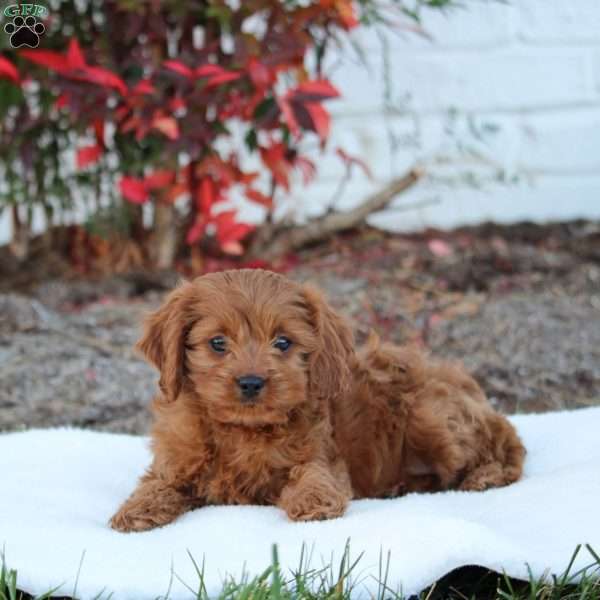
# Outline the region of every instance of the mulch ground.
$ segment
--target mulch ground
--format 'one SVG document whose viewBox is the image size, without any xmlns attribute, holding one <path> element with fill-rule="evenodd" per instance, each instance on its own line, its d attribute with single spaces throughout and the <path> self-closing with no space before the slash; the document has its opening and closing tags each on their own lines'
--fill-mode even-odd
<svg viewBox="0 0 600 600">
<path fill-rule="evenodd" d="M 432 231 L 411 235 L 391 235 L 366 228 L 342 235 L 272 266 L 297 280 L 312 280 L 326 291 L 334 306 L 350 318 L 360 341 L 372 327 L 386 340 L 420 343 L 437 355 L 464 361 L 486 390 L 495 406 L 508 413 L 552 410 L 600 404 L 600 223 L 576 222 L 545 226 L 526 224 L 510 226 L 486 225 L 447 232 Z M 0 259 L 0 430 L 68 424 L 117 431 L 144 433 L 148 425 L 148 405 L 156 385 L 156 373 L 132 351 L 143 313 L 159 304 L 163 294 L 177 281 L 177 273 L 134 273 L 104 278 L 52 277 L 54 270 L 41 264 L 4 268 Z M 214 261 L 204 265 L 215 269 L 221 264 Z"/>
</svg>

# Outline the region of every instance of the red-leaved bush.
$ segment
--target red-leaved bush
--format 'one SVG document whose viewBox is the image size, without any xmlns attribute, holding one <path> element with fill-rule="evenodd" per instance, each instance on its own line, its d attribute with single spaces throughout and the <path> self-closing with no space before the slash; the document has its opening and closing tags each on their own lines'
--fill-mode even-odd
<svg viewBox="0 0 600 600">
<path fill-rule="evenodd" d="M 179 238 L 192 245 L 211 237 L 225 253 L 242 254 L 244 239 L 254 227 L 238 221 L 235 208 L 227 204 L 233 190 L 265 208 L 269 222 L 277 189 L 289 190 L 294 170 L 307 182 L 315 175 L 316 165 L 302 153 L 300 143 L 309 134 L 324 148 L 330 131 L 330 116 L 325 103 L 341 95 L 323 73 L 323 60 L 331 48 L 362 21 L 373 22 L 378 13 L 376 0 L 325 0 L 175 0 L 131 2 L 120 0 L 77 2 L 65 0 L 45 20 L 46 31 L 39 48 L 10 51 L 0 58 L 0 165 L 9 184 L 8 203 L 21 197 L 42 203 L 49 215 L 52 211 L 52 194 L 73 199 L 73 190 L 91 189 L 98 205 L 108 180 L 113 205 L 115 191 L 130 204 L 140 230 L 140 214 L 133 206 L 153 202 L 155 220 L 181 233 Z M 69 174 L 59 165 L 62 155 L 75 144 L 77 174 Z M 237 146 L 220 143 L 232 139 L 234 130 L 244 141 Z M 348 163 L 353 160 L 340 148 L 337 155 Z M 259 157 L 250 171 L 248 157 Z"/>
<path fill-rule="evenodd" d="M 121 175 L 117 184 L 124 199 L 134 204 L 175 202 L 180 196 L 190 195 L 190 213 L 187 221 L 186 242 L 196 243 L 210 227 L 224 252 L 242 253 L 240 242 L 252 229 L 250 225 L 236 222 L 235 210 L 218 210 L 233 186 L 240 186 L 246 198 L 270 209 L 276 187 L 289 188 L 291 170 L 300 169 L 310 180 L 315 166 L 295 149 L 306 132 L 314 132 L 323 145 L 329 134 L 330 116 L 323 103 L 340 95 L 337 89 L 321 75 L 318 60 L 312 73 L 306 67 L 307 53 L 318 45 L 324 48 L 333 36 L 357 26 L 358 21 L 351 0 L 321 0 L 310 3 L 251 0 L 234 4 L 214 1 L 185 3 L 143 2 L 134 8 L 120 2 L 103 3 L 104 24 L 95 32 L 93 13 L 89 31 L 79 37 L 64 35 L 64 49 L 19 49 L 21 75 L 7 58 L 0 59 L 0 74 L 19 86 L 21 78 L 38 78 L 55 93 L 54 110 L 65 114 L 79 132 L 93 132 L 94 142 L 79 145 L 76 157 L 78 169 L 86 169 L 98 164 L 111 147 L 118 153 Z M 265 168 L 270 172 L 272 182 L 267 192 L 256 187 L 257 172 L 246 172 L 236 149 L 226 154 L 216 151 L 216 139 L 228 135 L 228 127 L 233 123 L 244 128 L 247 151 L 258 152 Z M 107 138 L 107 124 L 114 125 L 113 140 Z"/>
</svg>

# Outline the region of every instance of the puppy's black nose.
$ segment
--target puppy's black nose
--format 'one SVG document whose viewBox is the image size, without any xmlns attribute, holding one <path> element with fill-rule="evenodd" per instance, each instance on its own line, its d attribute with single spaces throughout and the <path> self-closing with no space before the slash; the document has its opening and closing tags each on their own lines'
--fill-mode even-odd
<svg viewBox="0 0 600 600">
<path fill-rule="evenodd" d="M 253 398 L 258 395 L 261 390 L 264 386 L 265 382 L 264 378 L 256 375 L 245 375 L 237 379 L 237 382 L 240 388 L 242 393 L 245 398 Z"/>
</svg>

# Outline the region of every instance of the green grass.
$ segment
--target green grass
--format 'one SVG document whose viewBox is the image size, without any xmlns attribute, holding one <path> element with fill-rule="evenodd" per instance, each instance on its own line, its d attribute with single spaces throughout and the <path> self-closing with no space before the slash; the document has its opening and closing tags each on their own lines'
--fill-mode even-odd
<svg viewBox="0 0 600 600">
<path fill-rule="evenodd" d="M 481 599 L 512 600 L 600 600 L 600 556 L 587 544 L 586 549 L 590 556 L 590 561 L 585 568 L 573 571 L 574 561 L 584 548 L 578 545 L 563 574 L 536 578 L 530 573 L 529 581 L 522 581 L 475 566 L 462 567 L 446 575 L 411 600 L 477 600 Z M 280 567 L 276 547 L 274 547 L 271 564 L 258 577 L 242 576 L 238 581 L 228 577 L 224 582 L 217 600 L 347 600 L 355 591 L 357 597 L 365 597 L 364 589 L 361 592 L 360 556 L 354 560 L 350 559 L 349 547 L 347 544 L 340 564 L 331 564 L 320 569 L 311 569 L 309 558 L 303 550 L 299 566 L 294 572 L 285 574 Z M 31 596 L 19 590 L 17 572 L 7 568 L 3 553 L 0 557 L 0 600 L 31 600 Z M 380 559 L 376 593 L 372 600 L 404 600 L 401 590 L 393 589 L 388 585 L 390 556 L 384 559 L 383 554 Z M 209 598 L 204 582 L 204 563 L 200 565 L 189 555 L 198 576 L 195 588 L 180 580 L 189 590 L 191 599 L 205 600 Z M 71 596 L 56 596 L 58 588 L 37 597 L 37 600 L 45 600 L 49 598 L 76 598 L 76 584 Z M 178 576 L 172 571 L 171 582 L 165 594 L 157 594 L 156 600 L 168 600 L 172 583 Z M 101 592 L 95 600 L 120 600 Z"/>
</svg>

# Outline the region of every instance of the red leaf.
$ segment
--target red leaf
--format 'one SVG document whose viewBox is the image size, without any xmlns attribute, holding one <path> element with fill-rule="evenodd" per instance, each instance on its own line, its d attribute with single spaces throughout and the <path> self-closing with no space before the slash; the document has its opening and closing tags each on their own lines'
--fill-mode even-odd
<svg viewBox="0 0 600 600">
<path fill-rule="evenodd" d="M 214 87 L 226 83 L 237 80 L 242 77 L 242 73 L 238 72 L 225 72 L 220 74 L 216 75 L 210 79 L 206 85 L 207 88 Z"/>
<path fill-rule="evenodd" d="M 323 145 L 329 135 L 330 123 L 330 117 L 328 112 L 320 103 L 309 103 L 303 104 L 293 103 L 295 114 L 302 126 L 307 129 L 316 132 L 320 138 Z"/>
<path fill-rule="evenodd" d="M 242 184 L 247 185 L 251 184 L 254 180 L 256 180 L 259 175 L 259 173 L 255 171 L 251 172 L 243 173 L 245 172 L 240 171 L 236 179 L 237 182 Z"/>
<path fill-rule="evenodd" d="M 289 191 L 289 164 L 285 159 L 285 146 L 281 143 L 276 143 L 268 148 L 261 147 L 260 150 L 261 158 L 265 165 L 269 168 L 276 183 L 281 186 L 287 191 Z"/>
<path fill-rule="evenodd" d="M 184 99 L 180 97 L 175 97 L 170 100 L 169 104 L 169 108 L 171 112 L 175 112 L 179 110 L 186 109 L 187 107 L 186 103 Z"/>
<path fill-rule="evenodd" d="M 316 171 L 316 167 L 313 161 L 305 157 L 298 156 L 294 162 L 294 166 L 301 172 L 303 179 L 304 184 L 306 185 L 315 178 Z"/>
<path fill-rule="evenodd" d="M 137 95 L 148 94 L 152 94 L 156 92 L 156 88 L 152 84 L 150 79 L 146 78 L 141 80 L 132 88 L 131 92 Z"/>
<path fill-rule="evenodd" d="M 188 67 L 179 61 L 175 60 L 167 60 L 163 62 L 163 66 L 183 76 L 188 78 L 192 78 L 194 74 L 192 70 Z"/>
<path fill-rule="evenodd" d="M 215 184 L 210 177 L 204 177 L 200 182 L 199 188 L 197 192 L 196 200 L 196 204 L 201 213 L 206 216 L 210 215 L 212 205 L 218 200 L 218 194 L 216 193 Z"/>
<path fill-rule="evenodd" d="M 247 260 L 240 264 L 240 268 L 251 269 L 258 269 L 275 270 L 269 262 L 265 260 L 256 258 L 257 259 L 253 259 Z"/>
<path fill-rule="evenodd" d="M 84 168 L 89 165 L 96 163 L 102 154 L 103 150 L 102 146 L 97 144 L 80 148 L 77 152 L 77 168 L 80 169 Z"/>
<path fill-rule="evenodd" d="M 147 122 L 143 121 L 140 121 L 135 132 L 135 138 L 138 142 L 139 141 L 144 138 L 147 134 L 150 128 L 150 126 Z"/>
<path fill-rule="evenodd" d="M 86 66 L 83 70 L 81 74 L 75 74 L 71 75 L 72 78 L 86 81 L 115 89 L 123 95 L 127 95 L 127 88 L 122 79 L 112 72 L 101 67 Z"/>
<path fill-rule="evenodd" d="M 69 43 L 66 56 L 68 65 L 70 69 L 83 69 L 87 66 L 82 52 L 77 39 L 72 38 Z"/>
<path fill-rule="evenodd" d="M 236 214 L 235 210 L 220 212 L 214 219 L 217 229 L 217 238 L 222 248 L 225 245 L 232 242 L 238 242 L 246 236 L 251 231 L 255 228 L 254 226 L 246 223 L 239 223 L 234 220 Z"/>
<path fill-rule="evenodd" d="M 310 115 L 314 125 L 315 130 L 324 144 L 329 135 L 330 127 L 330 117 L 329 112 L 320 104 L 313 103 L 305 105 L 305 106 Z"/>
<path fill-rule="evenodd" d="M 69 67 L 67 58 L 63 55 L 57 52 L 46 50 L 20 50 L 19 55 L 34 63 L 52 70 L 62 73 L 68 71 Z"/>
<path fill-rule="evenodd" d="M 264 206 L 268 208 L 272 206 L 273 201 L 272 197 L 270 197 L 252 188 L 247 188 L 245 194 L 248 199 L 256 203 Z"/>
<path fill-rule="evenodd" d="M 128 118 L 120 124 L 119 128 L 122 133 L 127 133 L 138 128 L 140 125 L 140 118 L 134 115 Z"/>
<path fill-rule="evenodd" d="M 231 242 L 237 242 L 244 239 L 249 233 L 255 229 L 255 226 L 247 223 L 236 223 L 228 227 L 219 229 L 218 232 L 217 237 L 222 245 Z"/>
<path fill-rule="evenodd" d="M 198 67 L 194 70 L 193 75 L 197 78 L 207 77 L 211 77 L 225 73 L 227 72 L 223 67 L 213 64 L 205 64 Z"/>
<path fill-rule="evenodd" d="M 18 71 L 16 68 L 9 60 L 2 56 L 0 56 L 0 78 L 4 77 L 9 79 L 16 84 L 20 84 L 20 79 Z"/>
<path fill-rule="evenodd" d="M 95 119 L 93 123 L 94 130 L 97 142 L 101 147 L 104 147 L 104 122 L 100 119 Z"/>
<path fill-rule="evenodd" d="M 444 241 L 438 238 L 429 240 L 428 245 L 429 250 L 436 256 L 441 257 L 445 257 L 451 255 L 453 251 L 452 247 Z"/>
<path fill-rule="evenodd" d="M 67 105 L 69 101 L 69 97 L 67 93 L 63 93 L 59 95 L 54 104 L 55 108 L 59 110 Z"/>
<path fill-rule="evenodd" d="M 100 67 L 87 65 L 77 39 L 71 39 L 65 55 L 52 51 L 42 50 L 20 50 L 20 55 L 33 62 L 62 74 L 74 80 L 85 81 L 102 86 L 116 89 L 123 95 L 127 95 L 127 88 L 121 78 L 107 69 Z"/>
<path fill-rule="evenodd" d="M 301 135 L 301 130 L 295 115 L 295 111 L 292 107 L 290 103 L 285 99 L 278 99 L 277 102 L 282 114 L 283 118 L 285 122 L 288 126 L 290 131 L 295 138 L 299 138 Z"/>
<path fill-rule="evenodd" d="M 175 178 L 175 172 L 171 170 L 158 170 L 146 176 L 143 179 L 146 189 L 151 190 L 163 188 L 172 184 Z"/>
<path fill-rule="evenodd" d="M 274 81 L 275 77 L 267 67 L 255 58 L 253 57 L 249 62 L 247 69 L 251 80 L 255 87 L 260 90 L 263 90 L 269 87 Z"/>
<path fill-rule="evenodd" d="M 347 30 L 352 29 L 359 25 L 359 21 L 356 16 L 354 8 L 351 0 L 336 0 L 335 5 L 340 16 L 340 20 Z"/>
<path fill-rule="evenodd" d="M 340 92 L 327 80 L 323 79 L 321 80 L 317 80 L 304 82 L 288 92 L 287 95 L 295 101 L 304 102 L 315 102 L 340 97 Z"/>
<path fill-rule="evenodd" d="M 240 180 L 241 173 L 232 160 L 226 161 L 215 155 L 209 155 L 202 160 L 196 167 L 196 171 L 199 176 L 210 176 L 214 182 L 218 182 L 221 188 L 228 187 L 235 182 Z"/>
<path fill-rule="evenodd" d="M 119 185 L 122 195 L 130 202 L 134 204 L 144 204 L 148 199 L 148 191 L 143 180 L 132 177 L 124 176 L 120 181 Z"/>
<path fill-rule="evenodd" d="M 183 182 L 180 182 L 173 185 L 168 191 L 165 196 L 165 201 L 172 203 L 176 201 L 179 197 L 189 192 L 189 188 L 187 183 Z"/>
<path fill-rule="evenodd" d="M 234 219 L 237 212 L 236 210 L 227 210 L 217 214 L 213 220 L 217 228 L 217 236 L 219 236 L 219 233 L 223 234 L 228 229 L 232 227 L 235 223 Z"/>
<path fill-rule="evenodd" d="M 193 244 L 199 240 L 202 236 L 206 228 L 207 223 L 203 217 L 204 216 L 199 215 L 194 223 L 188 231 L 186 237 L 186 241 L 189 245 Z"/>
<path fill-rule="evenodd" d="M 168 139 L 174 140 L 179 137 L 179 128 L 176 119 L 172 117 L 155 117 L 152 123 L 152 127 L 157 130 L 164 134 Z"/>
<path fill-rule="evenodd" d="M 122 104 L 115 109 L 115 114 L 117 121 L 121 121 L 128 115 L 130 111 L 130 107 L 126 105 Z"/>
<path fill-rule="evenodd" d="M 353 13 L 348 12 L 348 13 L 340 15 L 342 22 L 348 30 L 352 29 L 358 26 L 360 22 Z"/>
<path fill-rule="evenodd" d="M 224 253 L 235 256 L 240 256 L 244 253 L 244 249 L 242 245 L 239 241 L 228 241 L 221 244 L 221 248 Z"/>
<path fill-rule="evenodd" d="M 357 157 L 347 154 L 343 149 L 338 147 L 335 151 L 344 163 L 347 169 L 351 169 L 352 166 L 355 165 L 362 169 L 369 179 L 373 179 L 372 173 L 367 163 L 363 160 Z"/>
</svg>

